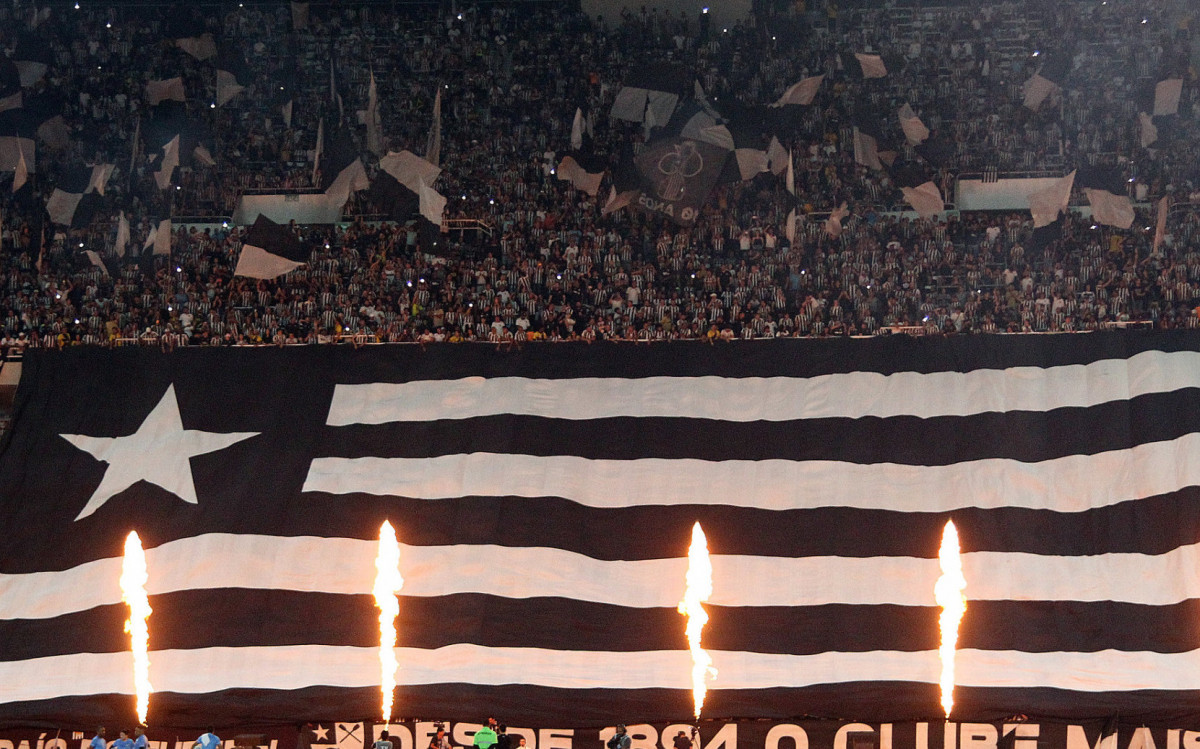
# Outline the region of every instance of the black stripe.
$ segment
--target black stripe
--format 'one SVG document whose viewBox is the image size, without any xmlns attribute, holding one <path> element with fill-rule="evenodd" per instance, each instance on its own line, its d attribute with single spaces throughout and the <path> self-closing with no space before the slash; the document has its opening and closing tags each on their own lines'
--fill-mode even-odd
<svg viewBox="0 0 1200 749">
<path fill-rule="evenodd" d="M 432 649 L 463 642 L 489 647 L 529 647 L 553 650 L 644 651 L 686 649 L 685 620 L 674 608 L 639 609 L 557 598 L 511 599 L 482 594 L 458 594 L 433 598 L 402 597 L 397 625 L 399 646 Z M 312 644 L 363 647 L 378 646 L 377 612 L 372 596 L 222 589 L 172 593 L 152 597 L 151 650 Z M 971 601 L 960 629 L 959 648 L 1035 652 L 1120 650 L 1183 653 L 1200 647 L 1193 623 L 1200 619 L 1200 601 L 1194 600 L 1172 606 L 1147 606 L 1111 602 Z M 711 619 L 704 632 L 704 647 L 716 650 L 808 655 L 825 652 L 930 651 L 938 648 L 938 608 L 833 604 L 807 607 L 708 607 Z M 0 641 L 7 643 L 0 660 L 12 661 L 79 652 L 118 652 L 130 649 L 122 628 L 127 612 L 122 604 L 45 620 L 8 620 L 0 622 Z M 222 612 L 216 616 L 196 616 L 197 610 Z"/>
<path fill-rule="evenodd" d="M 1197 541 L 1193 530 L 1200 521 L 1200 488 L 1194 487 L 1175 493 L 1079 513 L 1013 508 L 990 510 L 970 508 L 943 514 L 833 508 L 781 512 L 725 506 L 636 507 L 600 510 L 553 498 L 519 498 L 499 503 L 489 496 L 433 501 L 349 495 L 305 494 L 293 504 L 297 512 L 314 512 L 335 502 L 340 515 L 330 518 L 325 533 L 354 532 L 386 512 L 406 543 L 417 545 L 474 544 L 562 548 L 600 559 L 643 559 L 686 556 L 693 522 L 702 523 L 711 553 L 795 557 L 815 555 L 859 557 L 886 556 L 936 557 L 946 520 L 955 520 L 963 551 L 1003 551 L 1070 556 L 1114 552 L 1162 553 Z M 303 533 L 299 523 L 293 531 L 281 527 L 278 532 Z"/>
<path fill-rule="evenodd" d="M 449 684 L 397 689 L 397 713 L 408 718 L 482 720 L 462 708 L 466 705 L 486 706 L 483 714 L 499 716 L 510 725 L 598 728 L 619 722 L 692 723 L 692 697 L 687 690 L 570 690 L 514 685 L 485 686 Z M 379 712 L 379 689 L 313 687 L 299 690 L 235 690 L 199 695 L 159 693 L 152 696 L 149 719 L 153 733 L 174 730 L 202 731 L 211 725 L 218 731 L 248 731 L 254 727 L 299 727 L 309 722 L 372 720 Z M 940 725 L 930 725 L 930 739 L 941 735 L 942 715 L 937 685 L 902 682 L 867 682 L 851 685 L 822 685 L 803 689 L 711 690 L 704 707 L 707 718 L 798 719 L 805 717 L 863 721 L 926 720 Z M 1200 691 L 1147 691 L 1119 693 L 1085 693 L 1051 689 L 987 689 L 958 687 L 955 691 L 955 719 L 962 721 L 1001 721 L 1020 714 L 1032 720 L 1068 720 L 1095 723 L 1100 716 L 1120 715 L 1123 724 L 1168 727 L 1193 724 L 1199 717 Z M 114 715 L 132 715 L 130 696 L 96 696 L 6 704 L 0 725 L 54 728 L 111 724 Z M 586 740 L 577 739 L 576 746 L 589 746 Z"/>
<path fill-rule="evenodd" d="M 600 510 L 553 498 L 521 498 L 500 502 L 488 496 L 432 501 L 352 495 L 304 494 L 282 501 L 273 509 L 240 514 L 233 508 L 258 506 L 271 493 L 270 477 L 258 476 L 232 487 L 239 499 L 206 499 L 198 509 L 152 485 L 140 483 L 107 503 L 106 511 L 86 520 L 96 543 L 78 544 L 75 533 L 62 534 L 68 544 L 46 557 L 44 543 L 33 543 L 31 556 L 5 556 L 0 563 L 5 574 L 69 568 L 100 556 L 121 557 L 127 531 L 135 527 L 147 548 L 191 535 L 195 530 L 177 518 L 195 514 L 208 519 L 203 532 L 275 535 L 376 538 L 381 520 L 389 518 L 404 543 L 413 545 L 496 544 L 505 546 L 562 548 L 601 560 L 686 557 L 693 522 L 703 524 L 711 553 L 791 557 L 815 555 L 855 557 L 890 556 L 936 557 L 946 520 L 955 520 L 963 552 L 1000 551 L 1069 556 L 1116 552 L 1159 554 L 1196 542 L 1194 529 L 1200 524 L 1200 486 L 1153 498 L 1077 513 L 1011 508 L 988 510 L 970 508 L 943 514 L 831 508 L 780 512 L 723 506 L 638 507 Z"/>
<path fill-rule="evenodd" d="M 500 352 L 490 344 L 424 347 L 396 345 L 353 351 L 343 347 L 300 347 L 288 349 L 215 349 L 174 353 L 202 359 L 236 378 L 239 368 L 278 369 L 274 376 L 282 383 L 309 372 L 316 379 L 342 383 L 403 382 L 418 379 L 456 379 L 470 376 L 563 379 L 578 377 L 721 376 L 782 376 L 809 377 L 853 371 L 880 372 L 958 372 L 1027 366 L 1046 367 L 1085 364 L 1104 359 L 1124 359 L 1146 351 L 1200 351 L 1200 339 L 1190 330 L 1150 332 L 1116 331 L 1077 336 L 1047 336 L 877 337 L 870 339 L 781 339 L 712 346 L 699 340 L 649 346 L 614 342 L 532 345 Z M 72 349 L 62 351 L 30 350 L 25 366 L 73 369 L 94 367 L 99 360 L 122 369 L 152 369 L 162 364 L 162 356 L 155 350 L 131 348 L 115 351 Z"/>
<path fill-rule="evenodd" d="M 330 457 L 426 458 L 449 454 L 495 452 L 541 456 L 572 455 L 591 459 L 628 460 L 643 458 L 721 460 L 824 460 L 866 464 L 881 463 L 935 466 L 992 458 L 1037 462 L 1072 455 L 1088 455 L 1130 448 L 1148 442 L 1169 441 L 1200 430 L 1200 389 L 1189 389 L 1082 408 L 1067 408 L 1044 412 L 989 413 L 966 417 L 829 418 L 781 422 L 730 422 L 693 419 L 624 417 L 589 420 L 564 420 L 508 415 L 453 421 L 409 422 L 329 428 L 321 443 Z"/>
</svg>

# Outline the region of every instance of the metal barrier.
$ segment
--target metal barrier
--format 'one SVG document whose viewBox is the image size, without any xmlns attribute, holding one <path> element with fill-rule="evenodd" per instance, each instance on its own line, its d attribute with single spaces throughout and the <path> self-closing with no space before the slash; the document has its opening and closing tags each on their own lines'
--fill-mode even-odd
<svg viewBox="0 0 1200 749">
<path fill-rule="evenodd" d="M 475 231 L 490 238 L 493 236 L 494 228 L 491 224 L 480 219 L 466 218 L 457 218 L 455 219 L 443 219 L 441 226 L 442 233 L 446 233 L 450 231 Z"/>
<path fill-rule="evenodd" d="M 1001 179 L 1058 178 L 1064 176 L 1062 170 L 1045 169 L 1047 170 L 1035 170 L 1002 172 L 994 170 L 988 170 L 972 172 L 962 172 L 956 175 L 955 180 L 964 179 L 986 181 L 994 181 Z"/>
</svg>

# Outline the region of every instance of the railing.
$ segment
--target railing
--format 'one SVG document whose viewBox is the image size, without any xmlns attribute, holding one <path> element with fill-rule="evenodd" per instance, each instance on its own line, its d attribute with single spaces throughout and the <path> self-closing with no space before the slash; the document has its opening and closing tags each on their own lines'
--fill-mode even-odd
<svg viewBox="0 0 1200 749">
<path fill-rule="evenodd" d="M 475 231 L 490 238 L 493 236 L 494 228 L 492 225 L 480 219 L 468 218 L 458 218 L 454 219 L 443 219 L 441 229 L 443 233 L 451 231 Z"/>
<path fill-rule="evenodd" d="M 375 335 L 363 333 L 335 335 L 312 343 L 306 341 L 282 344 L 288 347 L 319 345 L 383 346 L 430 345 L 419 341 L 402 341 L 394 342 L 380 341 Z M 1013 333 L 998 329 L 993 335 L 1072 335 L 1085 334 L 1100 330 L 1152 329 L 1156 323 L 1152 320 L 1130 320 L 1126 321 L 1100 321 L 1094 329 L 1079 329 L 1072 331 L 1024 331 Z M 870 338 L 882 335 L 937 336 L 946 335 L 937 326 L 915 325 L 900 325 L 880 326 L 874 334 L 862 334 L 850 336 L 856 338 Z M 141 346 L 160 346 L 163 342 L 159 336 L 117 337 L 96 347 Z M 705 338 L 691 338 L 674 341 L 645 341 L 629 339 L 619 339 L 625 342 L 641 344 L 675 345 L 704 342 Z M 437 345 L 460 345 L 495 346 L 496 342 L 485 340 L 464 340 L 456 343 L 447 341 Z M 192 343 L 177 333 L 172 348 L 202 348 L 206 346 Z M 11 362 L 20 362 L 23 348 L 11 347 L 5 359 Z M 232 344 L 241 347 L 281 347 L 280 343 L 264 342 L 260 343 Z M 840 337 L 828 336 L 799 335 L 795 338 Z M 554 345 L 554 340 L 527 343 Z M 734 338 L 729 341 L 735 343 L 742 339 Z M 785 339 L 793 336 L 778 336 Z M 514 342 L 519 346 L 526 343 Z"/>
<path fill-rule="evenodd" d="M 233 220 L 231 216 L 200 216 L 180 215 L 171 217 L 173 228 L 177 229 L 182 226 L 202 225 L 205 226 L 219 224 L 228 226 L 233 224 Z"/>
<path fill-rule="evenodd" d="M 320 188 L 314 187 L 265 187 L 261 188 L 244 188 L 239 195 L 263 195 L 318 194 L 324 192 Z"/>
<path fill-rule="evenodd" d="M 1001 179 L 1059 178 L 1063 176 L 1062 170 L 1054 170 L 1050 169 L 1042 170 L 1010 171 L 1001 171 L 987 169 L 983 171 L 969 172 L 961 172 L 956 176 L 955 181 L 967 179 L 992 182 Z"/>
<path fill-rule="evenodd" d="M 300 341 L 284 345 L 292 346 L 315 345 L 347 344 L 355 346 L 372 345 L 380 345 L 384 344 L 375 335 L 364 333 L 342 334 L 328 336 L 330 340 L 326 341 L 322 340 L 312 344 Z M 106 344 L 100 344 L 114 347 L 133 346 L 158 346 L 163 344 L 162 336 L 154 334 L 135 337 L 121 337 L 111 340 Z M 179 334 L 173 334 L 173 344 L 182 347 L 188 347 L 197 346 Z M 277 346 L 282 345 L 267 341 L 259 344 L 236 344 L 251 346 Z M 16 357 L 9 355 L 8 360 L 20 361 L 20 353 Z"/>
<path fill-rule="evenodd" d="M 1168 210 L 1168 217 L 1177 213 L 1197 212 L 1196 211 L 1200 210 L 1200 203 L 1190 202 L 1179 202 L 1175 203 L 1170 203 Z"/>
</svg>

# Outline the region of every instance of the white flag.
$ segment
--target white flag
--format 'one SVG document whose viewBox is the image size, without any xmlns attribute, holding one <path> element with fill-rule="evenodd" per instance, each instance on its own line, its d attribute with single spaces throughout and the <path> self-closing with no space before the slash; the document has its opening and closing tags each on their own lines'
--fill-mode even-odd
<svg viewBox="0 0 1200 749">
<path fill-rule="evenodd" d="M 422 179 L 427 186 L 432 186 L 440 174 L 441 169 L 409 151 L 405 150 L 400 152 L 391 152 L 380 160 L 380 167 L 402 184 L 415 193 L 419 192 L 419 184 Z"/>
<path fill-rule="evenodd" d="M 179 148 L 180 136 L 176 135 L 170 142 L 163 147 L 164 154 L 159 170 L 154 173 L 155 179 L 157 184 L 160 189 L 169 189 L 174 172 L 179 163 Z"/>
<path fill-rule="evenodd" d="M 869 79 L 886 77 L 888 72 L 882 58 L 878 55 L 855 53 L 855 57 L 859 62 L 862 68 L 863 77 Z"/>
<path fill-rule="evenodd" d="M 944 200 L 936 184 L 930 180 L 916 187 L 902 187 L 901 189 L 904 199 L 909 203 L 922 219 L 928 219 L 933 217 L 945 210 Z"/>
<path fill-rule="evenodd" d="M 777 137 L 773 136 L 768 147 L 767 156 L 769 169 L 773 174 L 778 175 L 786 171 L 790 163 L 789 158 L 790 154 L 782 145 Z"/>
<path fill-rule="evenodd" d="M 23 149 L 19 149 L 19 160 L 15 169 L 12 190 L 13 193 L 17 192 L 27 182 L 29 173 L 25 159 Z"/>
<path fill-rule="evenodd" d="M 842 221 L 849 216 L 849 211 L 847 207 L 847 203 L 843 202 L 839 208 L 832 212 L 825 222 L 824 227 L 826 234 L 833 238 L 839 237 L 843 230 Z"/>
<path fill-rule="evenodd" d="M 1168 79 L 1156 83 L 1154 105 L 1152 115 L 1157 116 L 1173 115 L 1178 113 L 1183 83 L 1182 79 Z"/>
<path fill-rule="evenodd" d="M 788 157 L 787 170 L 785 180 L 785 186 L 790 195 L 796 195 L 794 165 L 794 158 L 792 153 L 789 149 Z"/>
<path fill-rule="evenodd" d="M 1153 241 L 1153 246 L 1156 253 L 1160 249 L 1165 237 L 1169 206 L 1169 197 L 1165 196 L 1159 201 L 1158 207 L 1155 237 Z"/>
<path fill-rule="evenodd" d="M 119 257 L 124 257 L 126 249 L 130 240 L 130 229 L 128 221 L 122 210 L 119 214 L 117 231 L 114 246 L 114 253 Z"/>
<path fill-rule="evenodd" d="M 1099 223 L 1123 229 L 1129 229 L 1132 225 L 1135 215 L 1131 200 L 1128 195 L 1116 195 L 1105 190 L 1085 188 L 1085 193 L 1092 208 L 1093 219 Z"/>
<path fill-rule="evenodd" d="M 1041 191 L 1031 194 L 1029 198 L 1030 208 L 1034 223 L 1034 228 L 1040 228 L 1048 225 L 1057 220 L 1059 213 L 1067 209 L 1076 172 L 1072 172 L 1056 181 L 1052 185 Z"/>
<path fill-rule="evenodd" d="M 186 101 L 186 96 L 181 76 L 169 79 L 148 82 L 145 89 L 148 102 L 151 106 L 155 106 L 164 100 Z"/>
<path fill-rule="evenodd" d="M 153 249 L 153 255 L 170 255 L 171 251 L 172 235 L 172 223 L 170 219 L 165 219 L 160 221 L 158 227 L 154 232 Z"/>
<path fill-rule="evenodd" d="M 239 83 L 233 73 L 225 70 L 217 70 L 216 81 L 216 103 L 218 107 L 222 107 L 246 88 Z"/>
<path fill-rule="evenodd" d="M 581 108 L 577 108 L 572 125 L 571 138 L 571 148 L 577 151 L 581 149 L 583 145 L 583 134 L 585 130 L 584 118 Z"/>
<path fill-rule="evenodd" d="M 105 195 L 105 190 L 108 182 L 116 166 L 112 164 L 99 164 L 94 166 L 85 192 L 95 192 L 102 196 Z"/>
<path fill-rule="evenodd" d="M 193 156 L 196 161 L 208 167 L 212 167 L 216 165 L 216 163 L 212 156 L 210 151 L 202 144 L 197 144 L 193 150 Z"/>
<path fill-rule="evenodd" d="M 636 190 L 630 190 L 618 193 L 615 185 L 610 188 L 610 193 L 609 197 L 601 211 L 601 215 L 605 216 L 628 206 L 637 198 L 640 193 Z"/>
<path fill-rule="evenodd" d="M 183 38 L 178 38 L 175 40 L 177 46 L 198 60 L 203 61 L 216 56 L 217 52 L 215 41 L 211 33 L 204 33 L 199 36 Z"/>
<path fill-rule="evenodd" d="M 806 78 L 788 88 L 778 100 L 771 107 L 781 107 L 785 105 L 810 105 L 823 82 L 824 74 Z"/>
<path fill-rule="evenodd" d="M 883 169 L 883 165 L 880 159 L 876 138 L 861 132 L 856 126 L 853 130 L 853 141 L 854 157 L 856 162 L 878 171 Z"/>
<path fill-rule="evenodd" d="M 917 116 L 909 104 L 906 103 L 899 111 L 899 120 L 907 141 L 914 146 L 919 145 L 929 137 L 930 131 Z"/>
<path fill-rule="evenodd" d="M 381 128 L 381 122 L 378 111 L 378 99 L 376 82 L 372 70 L 370 74 L 370 79 L 368 93 L 368 106 L 366 114 L 367 142 L 368 150 L 378 156 L 383 155 L 383 150 Z"/>
<path fill-rule="evenodd" d="M 318 177 L 323 149 L 323 139 L 324 141 L 323 126 L 324 118 L 320 118 L 318 125 L 316 141 L 316 146 L 314 152 L 314 163 L 312 177 L 312 182 L 313 186 L 319 186 L 320 183 Z"/>
<path fill-rule="evenodd" d="M 426 185 L 422 179 L 418 184 L 419 208 L 420 214 L 434 224 L 440 227 L 445 206 L 447 201 L 445 197 Z"/>
<path fill-rule="evenodd" d="M 85 254 L 89 259 L 92 265 L 100 269 L 103 275 L 108 276 L 109 272 L 106 266 L 103 262 L 98 252 L 91 250 L 86 250 Z"/>
<path fill-rule="evenodd" d="M 596 196 L 604 176 L 604 172 L 591 173 L 586 170 L 571 156 L 567 155 L 561 161 L 556 170 L 556 175 L 559 180 L 569 181 L 578 189 L 592 196 Z"/>
<path fill-rule="evenodd" d="M 758 174 L 769 170 L 767 153 L 761 149 L 749 148 L 739 148 L 734 151 L 741 179 L 745 181 L 751 180 Z"/>
<path fill-rule="evenodd" d="M 1034 111 L 1038 109 L 1045 99 L 1059 88 L 1057 84 L 1037 74 L 1036 74 L 1024 84 L 1024 106 Z"/>
<path fill-rule="evenodd" d="M 1156 142 L 1158 138 L 1158 132 L 1151 116 L 1143 112 L 1139 114 L 1140 136 L 1141 147 L 1146 148 Z"/>
</svg>

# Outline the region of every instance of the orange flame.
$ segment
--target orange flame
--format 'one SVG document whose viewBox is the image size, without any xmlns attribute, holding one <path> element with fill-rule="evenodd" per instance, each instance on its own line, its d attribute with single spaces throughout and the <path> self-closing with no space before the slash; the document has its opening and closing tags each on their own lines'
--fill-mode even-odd
<svg viewBox="0 0 1200 749">
<path fill-rule="evenodd" d="M 941 638 L 939 652 L 942 668 L 940 683 L 941 693 L 941 703 L 948 719 L 953 706 L 953 692 L 955 681 L 955 656 L 959 626 L 966 610 L 966 599 L 963 593 L 967 585 L 962 569 L 959 541 L 955 525 L 949 520 L 945 527 L 939 554 L 939 562 L 942 573 L 935 585 L 935 600 L 942 609 L 940 616 L 940 630 Z"/>
<path fill-rule="evenodd" d="M 381 527 L 376 565 L 377 571 L 373 592 L 376 606 L 380 609 L 379 620 L 380 639 L 379 654 L 381 670 L 381 681 L 382 717 L 385 722 L 390 722 L 396 685 L 396 676 L 399 666 L 395 653 L 397 634 L 395 621 L 399 613 L 399 604 L 397 596 L 404 582 L 399 570 L 400 550 L 395 532 L 389 521 L 385 520 Z"/>
<path fill-rule="evenodd" d="M 715 677 L 717 673 L 710 655 L 701 646 L 702 631 L 710 618 L 702 604 L 710 598 L 713 592 L 712 567 L 705 536 L 700 523 L 696 522 L 692 531 L 692 539 L 689 551 L 689 565 L 686 577 L 686 590 L 683 599 L 678 606 L 678 611 L 687 616 L 686 634 L 693 662 L 692 675 L 695 718 L 699 719 L 707 691 L 706 679 Z"/>
<path fill-rule="evenodd" d="M 149 680 L 148 633 L 148 618 L 152 612 L 145 587 L 148 581 L 148 573 L 145 555 L 140 539 L 136 531 L 131 531 L 126 539 L 120 584 L 122 591 L 122 599 L 129 607 L 130 617 L 126 620 L 124 630 L 130 634 L 138 723 L 146 724 L 149 700 L 153 688 Z"/>
</svg>

